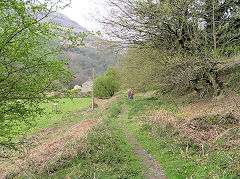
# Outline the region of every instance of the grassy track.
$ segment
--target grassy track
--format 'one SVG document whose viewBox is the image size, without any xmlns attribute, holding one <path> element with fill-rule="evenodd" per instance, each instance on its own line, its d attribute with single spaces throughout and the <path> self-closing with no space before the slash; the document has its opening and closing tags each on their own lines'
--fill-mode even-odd
<svg viewBox="0 0 240 179">
<path fill-rule="evenodd" d="M 170 100 L 157 100 L 153 98 L 137 97 L 134 100 L 120 99 L 112 103 L 108 106 L 106 111 L 100 111 L 98 115 L 104 115 L 105 119 L 97 126 L 89 132 L 88 136 L 79 142 L 85 145 L 78 149 L 78 155 L 70 160 L 64 160 L 60 166 L 56 163 L 52 164 L 53 168 L 51 175 L 46 175 L 51 178 L 127 178 L 144 178 L 145 169 L 140 161 L 133 152 L 133 147 L 128 142 L 125 137 L 125 132 L 118 122 L 120 119 L 121 123 L 134 135 L 137 140 L 158 162 L 163 168 L 167 178 L 218 178 L 237 178 L 237 172 L 236 165 L 238 165 L 236 157 L 239 150 L 236 148 L 229 150 L 220 149 L 215 151 L 210 151 L 207 156 L 201 156 L 201 149 L 186 137 L 181 137 L 170 125 L 164 126 L 151 120 L 147 115 L 146 111 L 157 109 L 164 109 L 174 113 L 178 113 L 178 108 L 176 103 Z M 187 152 L 185 152 L 187 142 L 189 146 Z"/>
<path fill-rule="evenodd" d="M 38 172 L 37 177 L 44 178 L 139 178 L 144 178 L 147 169 L 143 165 L 140 158 L 137 157 L 132 146 L 126 138 L 126 134 L 123 125 L 127 129 L 148 152 L 163 167 L 166 178 L 233 178 L 239 179 L 238 173 L 239 171 L 239 155 L 240 147 L 226 148 L 222 147 L 221 141 L 216 141 L 220 144 L 213 150 L 208 150 L 208 154 L 203 156 L 201 148 L 188 138 L 188 136 L 183 136 L 176 132 L 173 126 L 169 124 L 165 125 L 158 121 L 154 121 L 151 117 L 148 111 L 164 109 L 173 114 L 179 113 L 179 105 L 190 102 L 188 100 L 176 102 L 169 100 L 163 100 L 153 97 L 143 97 L 137 96 L 132 100 L 121 98 L 100 109 L 88 113 L 87 118 L 100 118 L 104 119 L 88 132 L 87 136 L 76 141 L 77 154 L 70 157 L 63 154 L 53 162 L 49 163 L 42 169 Z M 45 128 L 56 128 L 60 125 L 72 124 L 85 118 L 78 110 L 72 111 L 69 103 L 75 107 L 78 106 L 86 107 L 90 102 L 90 98 L 83 102 L 65 102 L 66 106 L 63 114 L 54 114 L 42 116 L 34 130 L 36 131 Z M 49 112 L 52 108 L 48 108 Z"/>
<path fill-rule="evenodd" d="M 141 166 L 140 160 L 136 158 L 131 145 L 127 142 L 123 128 L 119 124 L 117 119 L 121 113 L 122 109 L 121 108 L 110 105 L 106 112 L 105 119 L 98 125 L 89 132 L 88 136 L 80 141 L 78 142 L 85 144 L 85 145 L 79 148 L 77 156 L 76 156 L 70 160 L 64 162 L 64 165 L 59 166 L 57 162 L 52 165 L 53 171 L 57 168 L 58 171 L 50 175 L 49 178 L 143 178 L 143 170 Z"/>
</svg>

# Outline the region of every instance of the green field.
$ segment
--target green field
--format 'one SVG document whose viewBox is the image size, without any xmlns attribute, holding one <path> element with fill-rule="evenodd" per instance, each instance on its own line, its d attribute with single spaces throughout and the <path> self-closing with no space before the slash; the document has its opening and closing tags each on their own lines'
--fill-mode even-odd
<svg viewBox="0 0 240 179">
<path fill-rule="evenodd" d="M 89 106 L 91 102 L 91 98 L 72 98 L 74 99 L 68 98 L 63 98 L 59 99 L 55 100 L 57 101 L 46 103 L 44 103 L 39 106 L 44 109 L 44 114 L 38 117 L 34 123 L 34 127 L 29 131 L 33 132 L 48 128 L 56 128 L 62 125 L 66 124 L 67 121 L 71 121 L 73 120 L 76 122 L 80 120 L 82 115 L 79 111 L 84 110 Z M 60 112 L 57 112 L 53 111 L 53 103 L 57 103 L 61 105 L 61 109 Z"/>
</svg>

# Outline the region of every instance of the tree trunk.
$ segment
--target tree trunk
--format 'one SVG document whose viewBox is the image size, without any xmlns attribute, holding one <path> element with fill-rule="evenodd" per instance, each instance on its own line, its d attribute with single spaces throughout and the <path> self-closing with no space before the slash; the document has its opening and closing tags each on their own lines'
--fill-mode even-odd
<svg viewBox="0 0 240 179">
<path fill-rule="evenodd" d="M 216 75 L 211 72 L 208 72 L 207 75 L 209 79 L 209 80 L 211 83 L 214 90 L 214 95 L 217 96 L 219 95 L 220 91 L 220 85 L 218 84 Z"/>
</svg>

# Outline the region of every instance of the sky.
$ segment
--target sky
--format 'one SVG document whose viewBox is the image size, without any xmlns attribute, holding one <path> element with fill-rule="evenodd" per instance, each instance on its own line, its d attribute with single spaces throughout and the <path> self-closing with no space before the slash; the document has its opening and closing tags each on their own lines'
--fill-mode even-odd
<svg viewBox="0 0 240 179">
<path fill-rule="evenodd" d="M 86 29 L 96 31 L 101 30 L 101 25 L 95 22 L 93 17 L 95 17 L 99 16 L 98 12 L 100 12 L 104 11 L 104 7 L 103 6 L 99 4 L 102 1 L 100 0 L 72 0 L 71 6 L 66 8 L 65 9 L 60 11 L 62 13 L 69 17 L 71 19 L 75 21 L 80 25 L 86 28 Z M 96 2 L 100 1 L 97 4 Z"/>
</svg>

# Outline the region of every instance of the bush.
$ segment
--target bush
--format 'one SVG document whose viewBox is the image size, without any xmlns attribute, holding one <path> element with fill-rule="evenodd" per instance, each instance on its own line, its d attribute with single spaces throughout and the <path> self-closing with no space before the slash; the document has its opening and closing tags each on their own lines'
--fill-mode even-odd
<svg viewBox="0 0 240 179">
<path fill-rule="evenodd" d="M 96 78 L 94 85 L 95 96 L 99 98 L 108 98 L 112 97 L 115 93 L 115 92 L 119 91 L 120 88 L 119 77 L 117 69 L 113 67 L 109 67 L 107 71 L 105 72 L 104 76 L 101 76 L 101 75 Z"/>
<path fill-rule="evenodd" d="M 73 94 L 79 93 L 78 92 L 78 91 L 74 89 L 72 89 L 69 91 Z"/>
</svg>

